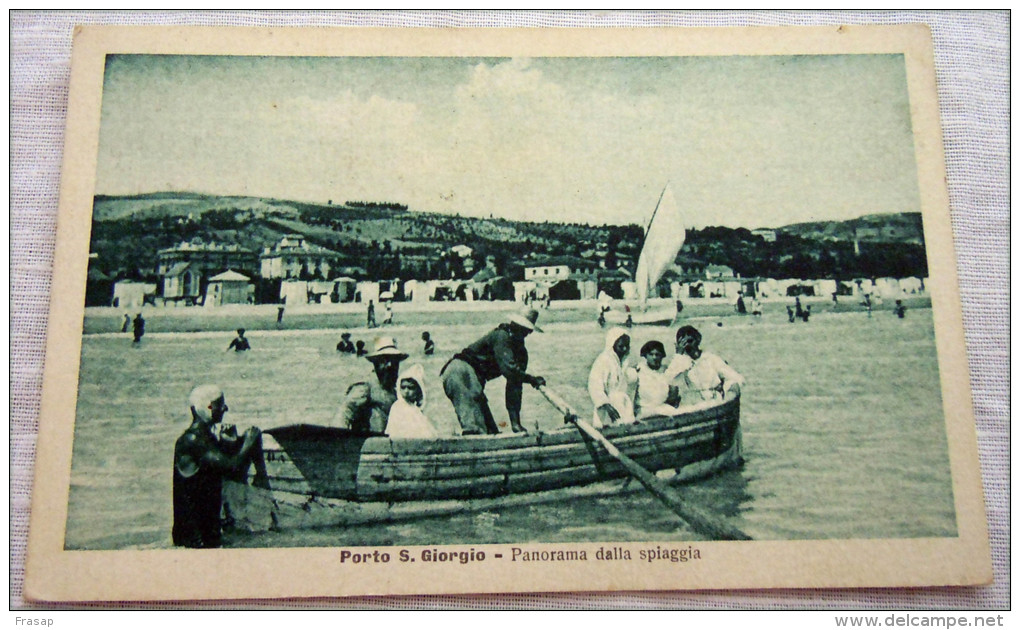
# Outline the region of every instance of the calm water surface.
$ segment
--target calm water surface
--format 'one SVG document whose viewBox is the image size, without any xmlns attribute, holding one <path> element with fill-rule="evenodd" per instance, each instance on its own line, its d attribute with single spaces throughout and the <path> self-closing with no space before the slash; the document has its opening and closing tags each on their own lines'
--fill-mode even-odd
<svg viewBox="0 0 1020 630">
<path fill-rule="evenodd" d="M 745 467 L 681 488 L 687 497 L 720 514 L 755 538 L 764 540 L 954 536 L 956 524 L 930 309 L 914 309 L 901 321 L 888 312 L 817 314 L 807 323 L 790 324 L 777 308 L 762 321 L 739 317 L 691 321 L 704 332 L 703 347 L 723 356 L 747 379 L 742 404 Z M 226 422 L 267 428 L 299 422 L 323 422 L 333 415 L 347 385 L 370 367 L 366 361 L 335 353 L 339 330 L 250 332 L 253 351 L 240 354 L 224 351 L 232 335 L 224 333 L 146 335 L 140 347 L 132 347 L 129 335 L 89 335 L 84 338 L 65 546 L 73 549 L 168 548 L 173 441 L 191 422 L 185 399 L 195 383 L 214 381 L 224 388 L 230 408 Z M 230 547 L 468 544 L 580 541 L 687 541 L 701 537 L 634 483 L 635 490 L 625 494 L 383 525 L 228 536 Z M 555 324 L 528 339 L 532 372 L 543 375 L 578 411 L 591 413 L 585 387 L 589 367 L 603 346 L 603 331 L 593 324 Z M 427 370 L 428 415 L 450 432 L 457 422 L 439 383 L 438 372 L 449 355 L 490 328 L 486 325 L 430 327 L 439 350 L 434 358 L 421 356 L 420 327 L 396 327 L 386 331 Z M 523 416 L 527 427 L 556 428 L 562 421 L 538 393 L 526 388 Z M 634 329 L 634 348 L 655 337 L 667 345 L 676 328 Z M 486 388 L 500 421 L 500 409 L 502 380 Z M 354 330 L 354 338 L 370 338 L 368 331 Z"/>
</svg>

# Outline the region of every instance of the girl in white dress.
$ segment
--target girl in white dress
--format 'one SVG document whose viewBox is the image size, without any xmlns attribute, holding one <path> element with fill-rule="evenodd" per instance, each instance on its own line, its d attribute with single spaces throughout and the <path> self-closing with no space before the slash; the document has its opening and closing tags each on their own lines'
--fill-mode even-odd
<svg viewBox="0 0 1020 630">
<path fill-rule="evenodd" d="M 386 430 L 390 438 L 434 439 L 440 436 L 423 411 L 425 404 L 424 369 L 421 365 L 415 364 L 406 369 L 398 378 L 398 384 L 397 399 L 390 408 Z"/>
</svg>

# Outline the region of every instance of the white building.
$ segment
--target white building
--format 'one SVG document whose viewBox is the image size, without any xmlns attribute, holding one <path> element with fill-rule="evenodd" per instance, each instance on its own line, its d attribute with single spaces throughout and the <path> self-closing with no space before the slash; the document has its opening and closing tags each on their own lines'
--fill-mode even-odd
<svg viewBox="0 0 1020 630">
<path fill-rule="evenodd" d="M 342 255 L 306 241 L 303 235 L 292 234 L 284 237 L 275 246 L 265 248 L 260 257 L 261 277 L 266 278 L 302 278 L 303 273 L 306 279 L 313 277 L 328 278 L 331 270 L 339 266 L 342 261 Z"/>
</svg>

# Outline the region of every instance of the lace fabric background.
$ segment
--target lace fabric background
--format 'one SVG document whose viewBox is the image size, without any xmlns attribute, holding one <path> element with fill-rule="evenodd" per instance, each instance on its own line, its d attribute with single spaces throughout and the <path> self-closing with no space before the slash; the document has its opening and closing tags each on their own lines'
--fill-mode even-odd
<svg viewBox="0 0 1020 630">
<path fill-rule="evenodd" d="M 115 603 L 67 606 L 71 608 L 143 608 L 156 609 L 223 607 L 398 609 L 443 608 L 470 609 L 586 609 L 655 608 L 678 609 L 1003 609 L 1009 606 L 1009 204 L 1009 12 L 863 11 L 766 11 L 516 12 L 502 11 L 270 12 L 98 12 L 13 12 L 10 17 L 10 235 L 11 381 L 10 462 L 10 607 L 25 608 L 22 591 L 48 312 L 69 77 L 72 28 L 78 24 L 433 27 L 571 27 L 736 26 L 927 23 L 932 31 L 954 236 L 983 481 L 992 548 L 995 581 L 991 586 L 962 588 L 538 594 L 475 596 L 363 597 L 328 600 L 253 600 L 242 602 L 161 604 Z"/>
</svg>

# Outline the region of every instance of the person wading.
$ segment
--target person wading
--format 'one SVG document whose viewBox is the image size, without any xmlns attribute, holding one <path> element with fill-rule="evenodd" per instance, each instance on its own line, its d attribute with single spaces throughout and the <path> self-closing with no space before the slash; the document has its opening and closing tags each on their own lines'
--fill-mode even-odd
<svg viewBox="0 0 1020 630">
<path fill-rule="evenodd" d="M 505 402 L 513 432 L 526 432 L 521 423 L 520 414 L 524 382 L 537 388 L 545 385 L 545 378 L 527 374 L 528 356 L 524 341 L 531 332 L 543 332 L 537 325 L 538 310 L 527 309 L 523 314 L 511 314 L 505 322 L 456 354 L 442 369 L 441 376 L 445 393 L 453 404 L 464 435 L 500 433 L 483 390 L 486 382 L 502 376 L 506 379 Z"/>
<path fill-rule="evenodd" d="M 222 389 L 215 385 L 203 385 L 195 388 L 189 398 L 192 423 L 176 441 L 174 452 L 173 487 L 173 518 L 172 537 L 174 545 L 192 548 L 213 548 L 221 545 L 221 521 L 222 483 L 224 479 L 245 477 L 249 463 L 256 463 L 256 476 L 253 485 L 264 488 L 269 487 L 262 458 L 261 431 L 253 426 L 245 432 L 240 447 L 233 453 L 227 453 L 213 432 L 213 427 L 221 422 L 228 409 Z"/>
</svg>

